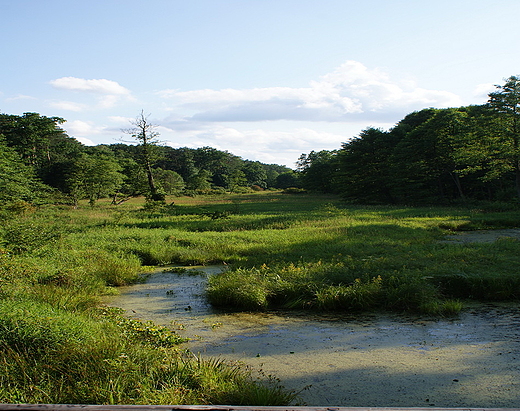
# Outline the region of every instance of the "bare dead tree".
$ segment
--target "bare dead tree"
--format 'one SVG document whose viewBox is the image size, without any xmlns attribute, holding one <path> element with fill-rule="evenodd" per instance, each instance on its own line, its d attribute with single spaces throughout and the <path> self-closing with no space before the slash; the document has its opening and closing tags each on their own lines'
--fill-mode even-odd
<svg viewBox="0 0 520 411">
<path fill-rule="evenodd" d="M 154 181 L 154 178 L 152 166 L 155 149 L 159 142 L 158 138 L 159 134 L 156 130 L 157 126 L 153 124 L 149 121 L 149 113 L 147 116 L 142 109 L 141 112 L 131 123 L 133 127 L 122 131 L 130 135 L 139 143 L 142 165 L 146 172 L 148 181 L 149 191 L 148 199 L 155 201 L 165 201 L 164 194 L 159 191 Z"/>
</svg>

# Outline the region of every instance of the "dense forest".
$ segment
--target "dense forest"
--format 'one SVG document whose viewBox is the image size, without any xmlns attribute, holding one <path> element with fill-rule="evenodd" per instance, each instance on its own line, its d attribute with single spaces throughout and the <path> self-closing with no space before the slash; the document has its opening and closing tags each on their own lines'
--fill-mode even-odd
<svg viewBox="0 0 520 411">
<path fill-rule="evenodd" d="M 456 108 L 436 109 L 430 108 L 409 114 L 388 131 L 368 127 L 357 137 L 343 144 L 340 149 L 331 151 L 325 150 L 302 155 L 297 163 L 301 182 L 306 189 L 339 194 L 349 201 L 360 203 L 406 204 L 459 203 L 471 200 L 508 201 L 520 198 L 520 77 L 511 76 L 503 85 L 498 85 L 486 104 Z"/>
<path fill-rule="evenodd" d="M 128 198 L 143 195 L 153 200 L 163 200 L 165 195 L 218 193 L 223 192 L 241 192 L 271 188 L 284 188 L 297 185 L 295 173 L 287 167 L 274 164 L 266 164 L 256 161 L 245 160 L 226 151 L 220 151 L 210 147 L 177 149 L 158 144 L 153 126 L 143 114 L 133 123 L 135 127 L 127 131 L 136 144 L 119 144 L 86 146 L 66 134 L 60 126 L 65 120 L 58 117 L 47 117 L 34 113 L 26 113 L 21 116 L 16 115 L 0 114 L 0 199 L 4 204 L 13 201 L 24 201 L 36 204 L 47 201 L 76 203 L 86 197 L 93 206 L 98 198 L 111 196 L 116 204 Z"/>
</svg>

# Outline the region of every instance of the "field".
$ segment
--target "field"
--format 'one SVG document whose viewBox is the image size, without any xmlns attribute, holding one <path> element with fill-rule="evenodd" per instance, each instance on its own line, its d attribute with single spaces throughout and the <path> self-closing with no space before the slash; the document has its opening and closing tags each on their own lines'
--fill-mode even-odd
<svg viewBox="0 0 520 411">
<path fill-rule="evenodd" d="M 520 227 L 519 206 L 490 204 L 459 208 L 362 207 L 346 205 L 334 197 L 263 192 L 247 195 L 170 198 L 168 207 L 146 207 L 142 199 L 134 199 L 116 207 L 102 201 L 94 208 L 82 203 L 78 209 L 62 206 L 49 206 L 33 209 L 22 204 L 2 213 L 0 268 L 0 403 L 131 403 L 284 405 L 294 400 L 294 393 L 288 392 L 273 378 L 261 378 L 237 364 L 196 357 L 182 350 L 182 339 L 166 328 L 134 321 L 100 305 L 102 295 L 117 292 L 117 286 L 138 281 L 149 266 L 228 264 L 228 272 L 211 278 L 207 295 L 212 304 L 231 309 L 260 310 L 280 308 L 335 311 L 390 310 L 421 312 L 425 315 L 453 315 L 462 309 L 465 300 L 517 300 L 520 296 L 520 241 L 506 238 L 492 243 L 459 243 L 442 241 L 446 235 L 454 231 Z"/>
</svg>

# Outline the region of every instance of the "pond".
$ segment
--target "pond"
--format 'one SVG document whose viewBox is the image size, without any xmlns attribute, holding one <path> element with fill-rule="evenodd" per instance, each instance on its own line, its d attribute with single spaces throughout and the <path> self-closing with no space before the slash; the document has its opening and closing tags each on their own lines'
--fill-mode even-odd
<svg viewBox="0 0 520 411">
<path fill-rule="evenodd" d="M 179 334 L 192 338 L 185 347 L 204 356 L 241 362 L 267 375 L 278 377 L 286 388 L 299 391 L 301 400 L 308 406 L 469 407 L 518 407 L 520 403 L 520 307 L 516 304 L 494 304 L 470 306 L 455 318 L 433 319 L 384 313 L 346 316 L 300 312 L 232 313 L 214 310 L 203 298 L 208 275 L 219 273 L 223 267 L 191 267 L 183 274 L 159 271 L 149 276 L 146 282 L 121 288 L 118 296 L 110 297 L 107 303 L 124 309 L 133 317 L 174 327 Z"/>
</svg>

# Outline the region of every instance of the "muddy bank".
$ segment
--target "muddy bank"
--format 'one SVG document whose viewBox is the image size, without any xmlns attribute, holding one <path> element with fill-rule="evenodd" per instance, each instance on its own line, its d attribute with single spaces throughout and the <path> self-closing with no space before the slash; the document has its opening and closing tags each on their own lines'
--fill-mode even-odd
<svg viewBox="0 0 520 411">
<path fill-rule="evenodd" d="M 376 406 L 511 407 L 520 405 L 520 312 L 517 308 L 488 306 L 470 310 L 453 320 L 423 320 L 392 316 L 372 316 L 361 319 L 331 319 L 320 317 L 245 314 L 214 317 L 223 323 L 211 337 L 189 343 L 191 350 L 207 355 L 238 360 L 280 378 L 288 388 L 297 389 L 312 385 L 300 395 L 308 405 Z"/>
<path fill-rule="evenodd" d="M 126 309 L 133 316 L 178 328 L 180 333 L 193 339 L 185 346 L 195 353 L 242 362 L 266 374 L 279 377 L 287 388 L 297 390 L 307 387 L 301 394 L 302 401 L 311 406 L 490 407 L 516 407 L 520 402 L 520 310 L 517 304 L 474 306 L 453 319 L 425 319 L 384 314 L 349 317 L 278 312 L 262 313 L 225 313 L 214 311 L 205 302 L 202 294 L 206 280 L 205 275 L 189 276 L 170 273 L 156 273 L 144 284 L 123 288 L 120 296 L 111 298 L 109 303 Z"/>
</svg>

